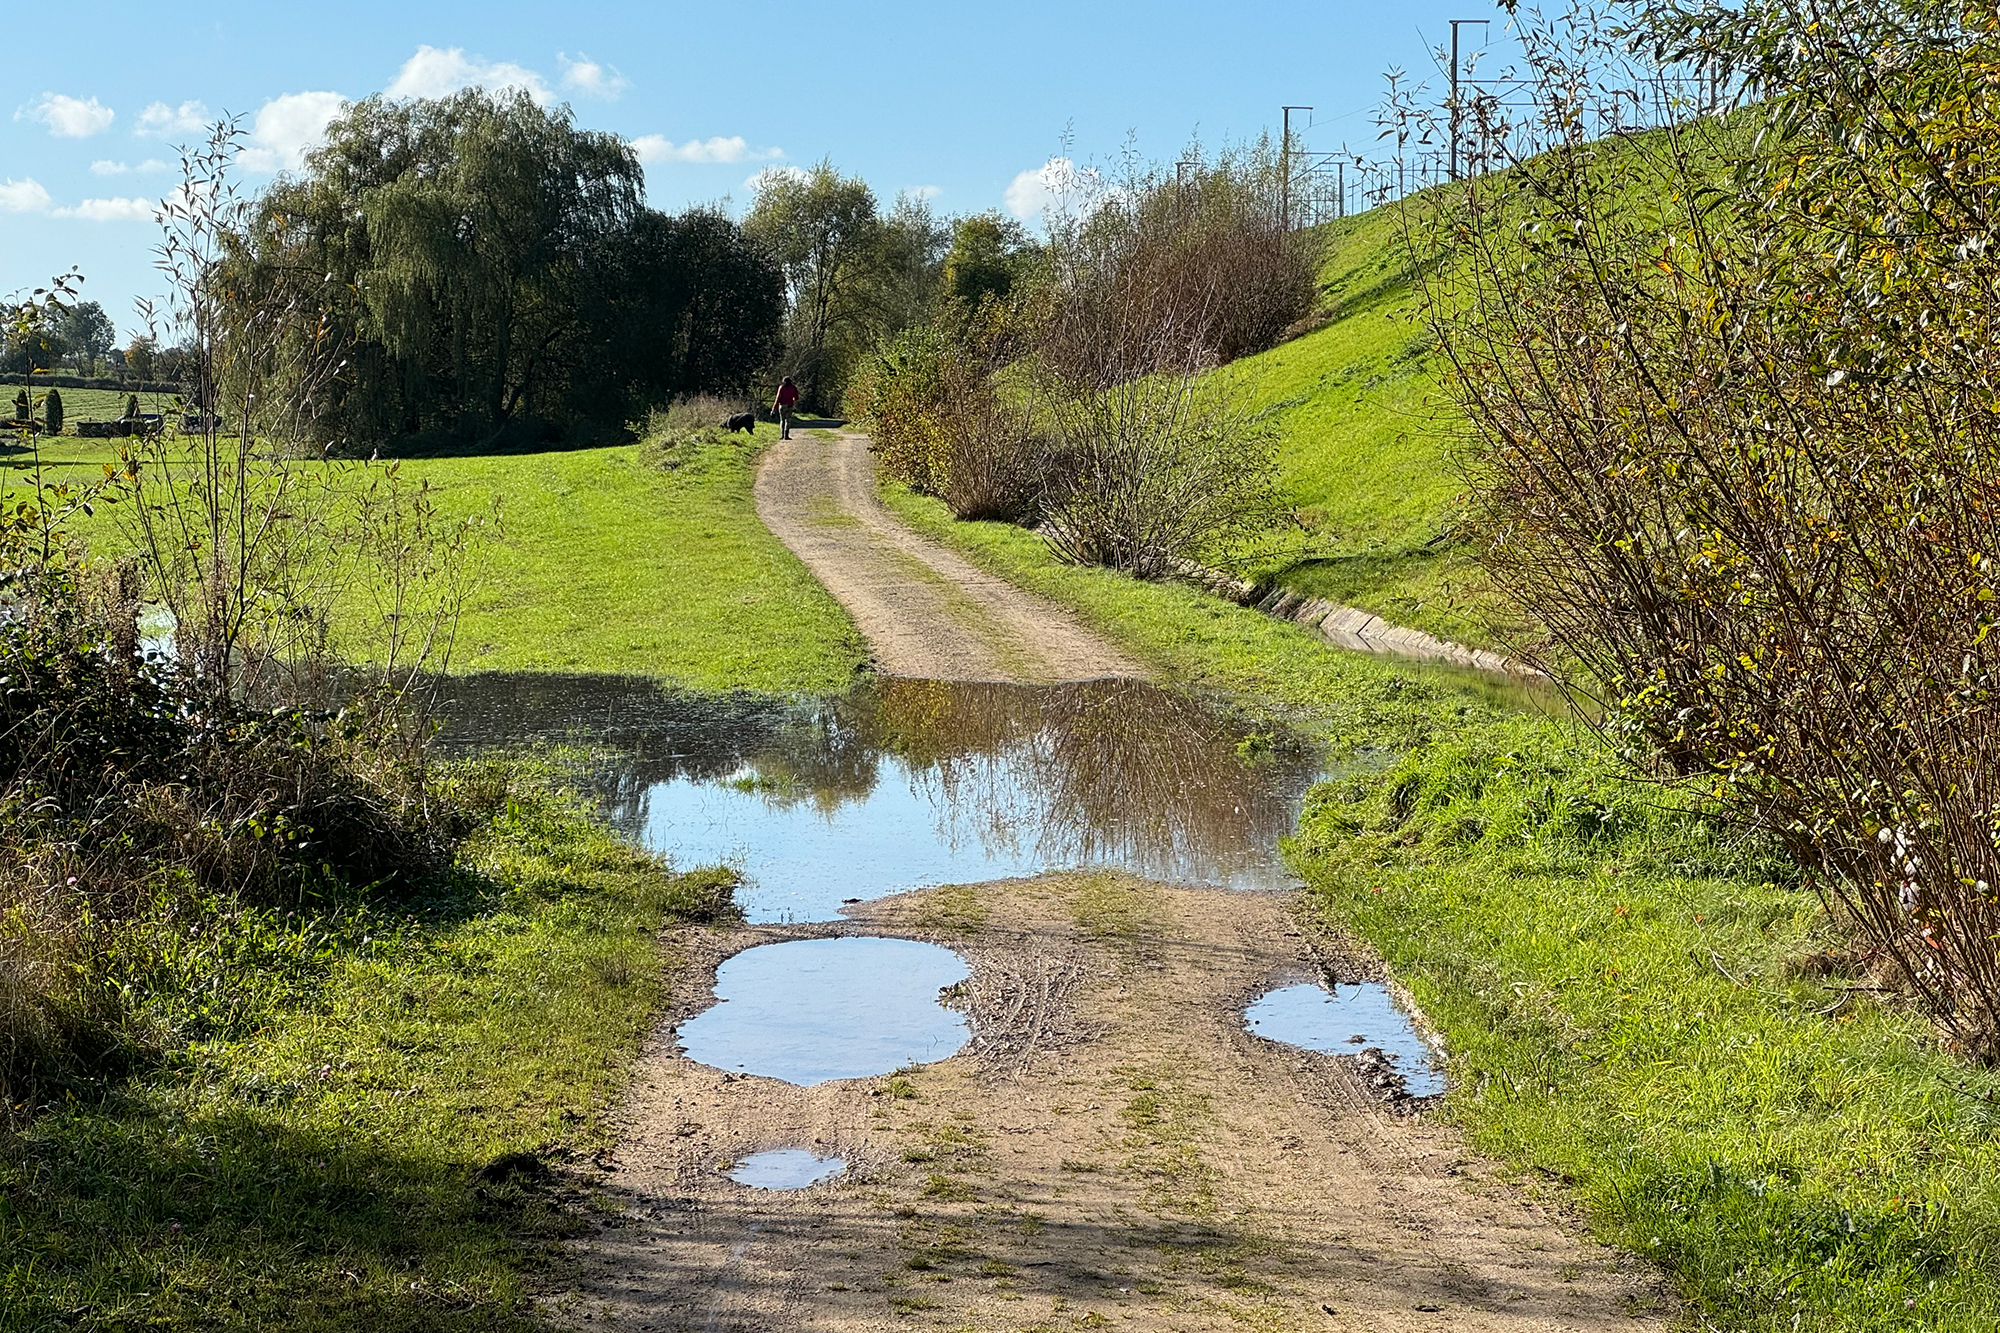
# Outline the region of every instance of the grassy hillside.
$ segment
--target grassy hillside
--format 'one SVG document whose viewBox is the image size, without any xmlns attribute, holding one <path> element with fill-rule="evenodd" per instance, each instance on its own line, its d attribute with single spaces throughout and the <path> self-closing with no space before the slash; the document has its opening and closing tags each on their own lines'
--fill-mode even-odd
<svg viewBox="0 0 2000 1333">
<path fill-rule="evenodd" d="M 645 460 L 643 445 L 405 460 L 404 477 L 440 488 L 443 508 L 461 515 L 500 509 L 500 545 L 483 555 L 482 582 L 459 624 L 455 671 L 536 670 L 641 674 L 699 689 L 747 688 L 775 692 L 838 692 L 848 685 L 864 660 L 865 646 L 838 604 L 756 518 L 751 490 L 755 457 L 776 431 L 765 425 L 754 439 L 739 437 L 686 458 L 670 470 Z M 56 474 L 96 478 L 122 442 L 64 438 L 46 445 L 43 458 Z M 121 544 L 117 507 L 107 507 L 85 531 L 99 550 Z M 0 449 L 0 488 L 25 480 L 26 453 Z"/>
<path fill-rule="evenodd" d="M 1433 376 L 1429 334 L 1416 321 L 1414 293 L 1397 252 L 1395 210 L 1381 208 L 1323 227 L 1322 291 L 1331 319 L 1324 326 L 1231 368 L 1249 375 L 1255 402 L 1280 429 L 1280 486 L 1307 526 L 1308 556 L 1266 565 L 1257 576 L 1453 639 L 1484 645 L 1503 645 L 1519 632 L 1517 620 L 1492 592 L 1466 550 L 1451 540 L 1451 526 L 1462 486 L 1445 437 L 1455 415 Z"/>
</svg>

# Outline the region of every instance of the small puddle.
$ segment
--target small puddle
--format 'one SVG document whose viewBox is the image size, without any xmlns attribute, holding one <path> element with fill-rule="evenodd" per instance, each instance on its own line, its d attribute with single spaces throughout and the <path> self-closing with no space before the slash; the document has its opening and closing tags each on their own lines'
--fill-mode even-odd
<svg viewBox="0 0 2000 1333">
<path fill-rule="evenodd" d="M 1273 1041 L 1330 1054 L 1358 1055 L 1368 1050 L 1379 1050 L 1412 1098 L 1444 1092 L 1445 1080 L 1431 1048 L 1418 1033 L 1410 1018 L 1381 983 L 1367 982 L 1322 986 L 1309 983 L 1286 986 L 1266 993 L 1245 1010 L 1246 1027 L 1252 1032 Z"/>
<path fill-rule="evenodd" d="M 958 1051 L 969 1037 L 965 1018 L 940 1004 L 940 991 L 970 976 L 964 960 L 945 948 L 911 940 L 871 937 L 847 937 L 768 944 L 738 953 L 717 968 L 717 1004 L 679 1026 L 679 1044 L 690 1059 L 719 1069 L 769 1077 L 804 1087 L 832 1080 L 879 1076 L 911 1064 L 937 1062 Z"/>
<path fill-rule="evenodd" d="M 746 877 L 737 899 L 753 923 L 836 919 L 842 904 L 945 883 L 970 883 L 1060 869 L 1115 868 L 1170 882 L 1271 890 L 1296 884 L 1277 851 L 1319 769 L 1315 752 L 1280 733 L 1256 730 L 1192 697 L 1126 679 L 1036 686 L 885 678 L 838 699 L 787 701 L 748 695 L 690 696 L 634 678 L 494 673 L 448 680 L 444 742 L 460 751 L 546 739 L 585 742 L 606 756 L 597 774 L 598 790 L 620 832 L 686 866 L 730 862 Z"/>
<path fill-rule="evenodd" d="M 782 1149 L 759 1152 L 742 1158 L 726 1173 L 729 1179 L 749 1187 L 770 1190 L 800 1190 L 843 1173 L 847 1167 L 845 1160 L 838 1158 L 822 1158 L 806 1149 Z"/>
</svg>

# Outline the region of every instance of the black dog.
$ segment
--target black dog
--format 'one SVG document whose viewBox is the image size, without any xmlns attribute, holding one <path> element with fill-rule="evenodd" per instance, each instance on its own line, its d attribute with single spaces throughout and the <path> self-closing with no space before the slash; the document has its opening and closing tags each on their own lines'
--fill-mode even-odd
<svg viewBox="0 0 2000 1333">
<path fill-rule="evenodd" d="M 754 432 L 756 422 L 754 413 L 746 412 L 729 417 L 725 423 L 725 430 L 731 432 L 740 430 L 746 432 Z"/>
</svg>

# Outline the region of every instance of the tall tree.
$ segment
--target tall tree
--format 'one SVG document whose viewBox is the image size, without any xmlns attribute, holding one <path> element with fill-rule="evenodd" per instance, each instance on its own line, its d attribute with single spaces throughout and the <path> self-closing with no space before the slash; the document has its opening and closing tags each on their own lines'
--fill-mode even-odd
<svg viewBox="0 0 2000 1333">
<path fill-rule="evenodd" d="M 67 350 L 75 358 L 79 373 L 89 374 L 115 343 L 116 330 L 100 304 L 94 301 L 85 301 L 70 307 L 62 319 L 60 337 Z"/>
<path fill-rule="evenodd" d="M 959 306 L 968 313 L 976 311 L 989 299 L 1006 299 L 1032 253 L 1026 232 L 1020 223 L 991 210 L 957 219 L 952 230 L 950 245 L 942 264 L 942 288 L 945 299 Z"/>
<path fill-rule="evenodd" d="M 838 369 L 829 354 L 840 333 L 855 323 L 861 313 L 852 299 L 861 293 L 874 263 L 882 225 L 873 191 L 860 179 L 843 176 L 826 160 L 806 172 L 766 171 L 758 180 L 755 201 L 744 223 L 744 231 L 782 266 L 791 306 L 788 357 L 810 404 L 821 409 L 830 406 L 829 393 L 837 387 Z"/>
</svg>

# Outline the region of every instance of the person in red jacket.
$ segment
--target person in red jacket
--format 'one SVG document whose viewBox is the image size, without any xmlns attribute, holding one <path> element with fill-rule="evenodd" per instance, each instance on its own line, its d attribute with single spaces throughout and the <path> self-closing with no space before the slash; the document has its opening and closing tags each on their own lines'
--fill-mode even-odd
<svg viewBox="0 0 2000 1333">
<path fill-rule="evenodd" d="M 774 405 L 781 429 L 781 439 L 789 439 L 794 405 L 799 401 L 800 394 L 792 379 L 788 376 L 783 378 L 776 394 Z"/>
</svg>

